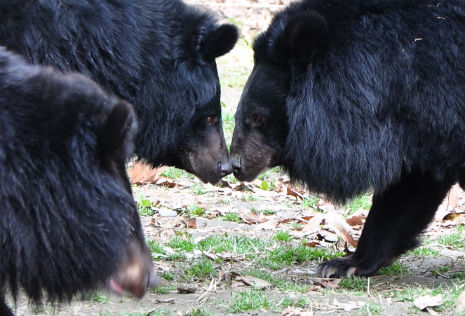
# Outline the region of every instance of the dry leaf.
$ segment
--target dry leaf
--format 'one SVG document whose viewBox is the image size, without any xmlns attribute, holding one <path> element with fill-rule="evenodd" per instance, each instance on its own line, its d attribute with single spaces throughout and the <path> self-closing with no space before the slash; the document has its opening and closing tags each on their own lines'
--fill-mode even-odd
<svg viewBox="0 0 465 316">
<path fill-rule="evenodd" d="M 435 307 L 441 305 L 443 299 L 441 295 L 432 296 L 430 295 L 425 295 L 427 296 L 421 296 L 416 298 L 415 297 L 414 304 L 419 310 L 423 310 L 429 307 Z"/>
<path fill-rule="evenodd" d="M 297 198 L 298 199 L 303 200 L 303 196 L 293 188 L 292 189 L 289 185 L 287 188 L 287 195 L 293 196 Z"/>
<path fill-rule="evenodd" d="M 353 301 L 348 303 L 343 303 L 336 300 L 338 299 L 334 299 L 333 304 L 333 306 L 335 306 L 342 309 L 347 312 L 351 311 L 355 309 L 358 309 L 364 306 L 365 304 L 364 302 L 358 301 L 357 302 Z"/>
<path fill-rule="evenodd" d="M 243 282 L 239 280 L 240 281 L 236 280 L 233 280 L 231 284 L 231 288 L 234 289 L 235 289 L 239 288 L 244 287 L 244 283 Z"/>
<path fill-rule="evenodd" d="M 353 247 L 356 247 L 358 242 L 352 237 L 352 230 L 342 215 L 337 213 L 328 213 L 330 214 L 326 214 L 325 219 L 326 225 L 330 227 L 346 242 Z"/>
<path fill-rule="evenodd" d="M 271 286 L 272 285 L 268 282 L 264 280 L 248 275 L 246 276 L 240 277 L 235 280 L 240 281 L 244 283 L 245 285 L 250 286 L 254 288 L 262 290 L 263 289 L 270 288 Z"/>
<path fill-rule="evenodd" d="M 367 216 L 367 211 L 363 209 L 360 209 L 346 219 L 347 224 L 348 224 L 351 226 L 356 226 L 364 224 L 365 221 Z"/>
<path fill-rule="evenodd" d="M 318 213 L 316 213 L 313 217 L 309 219 L 306 225 L 304 225 L 301 231 L 302 233 L 307 234 L 311 234 L 320 231 L 321 227 L 321 225 L 324 219 L 322 214 Z"/>
<path fill-rule="evenodd" d="M 155 182 L 154 184 L 161 186 L 165 186 L 171 188 L 175 187 L 176 185 L 176 183 L 171 179 L 163 177 L 159 177 Z"/>
<path fill-rule="evenodd" d="M 257 227 L 261 228 L 262 229 L 277 229 L 280 223 L 280 221 L 276 219 L 273 219 L 257 225 Z"/>
<path fill-rule="evenodd" d="M 331 278 L 313 278 L 312 280 L 314 284 L 316 284 L 321 286 L 324 288 L 334 289 L 339 287 L 339 282 L 340 284 L 341 279 Z"/>
<path fill-rule="evenodd" d="M 334 243 L 338 241 L 338 235 L 334 233 L 330 232 L 326 230 L 321 230 L 318 234 L 319 237 L 324 240 L 329 242 Z"/>
<path fill-rule="evenodd" d="M 195 229 L 197 228 L 197 220 L 194 216 L 194 218 L 189 218 L 185 219 L 186 224 L 186 228 L 190 228 Z"/>
<path fill-rule="evenodd" d="M 267 222 L 268 220 L 267 218 L 263 218 L 259 216 L 254 213 L 253 212 L 240 210 L 238 213 L 243 221 L 244 222 L 247 224 L 254 224 Z"/>
<path fill-rule="evenodd" d="M 163 167 L 157 168 L 153 168 L 149 165 L 140 161 L 137 161 L 129 168 L 128 173 L 130 180 L 131 184 L 139 184 L 137 185 L 146 184 L 154 184 L 159 179 L 164 168 Z"/>
<path fill-rule="evenodd" d="M 301 311 L 301 310 L 289 307 L 282 311 L 282 316 L 313 316 L 313 311 Z"/>
<path fill-rule="evenodd" d="M 438 208 L 437 212 L 435 214 L 435 220 L 437 221 L 441 221 L 445 219 L 454 212 L 454 210 L 458 205 L 461 195 L 463 195 L 463 191 L 462 190 L 458 184 L 455 184 L 451 189 L 441 204 Z"/>
</svg>

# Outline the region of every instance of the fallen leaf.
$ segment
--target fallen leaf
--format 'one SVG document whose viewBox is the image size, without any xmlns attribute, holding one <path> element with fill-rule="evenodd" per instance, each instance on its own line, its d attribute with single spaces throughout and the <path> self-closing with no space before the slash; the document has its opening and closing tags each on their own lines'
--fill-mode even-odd
<svg viewBox="0 0 465 316">
<path fill-rule="evenodd" d="M 242 281 L 234 280 L 233 280 L 231 284 L 231 288 L 233 289 L 237 289 L 243 287 L 244 287 L 244 283 Z"/>
<path fill-rule="evenodd" d="M 441 305 L 443 299 L 441 295 L 432 296 L 430 295 L 425 295 L 427 296 L 422 296 L 415 298 L 414 302 L 413 302 L 416 307 L 420 310 L 424 310 L 429 307 L 435 307 Z"/>
<path fill-rule="evenodd" d="M 363 209 L 360 209 L 346 219 L 347 224 L 348 224 L 351 226 L 356 226 L 364 224 L 365 221 L 367 216 L 367 211 Z"/>
<path fill-rule="evenodd" d="M 252 212 L 248 211 L 248 212 L 241 210 L 238 213 L 245 224 L 254 224 L 263 223 L 268 221 L 268 219 L 266 218 L 261 217 Z"/>
<path fill-rule="evenodd" d="M 176 183 L 171 179 L 163 177 L 161 177 L 157 179 L 154 184 L 159 186 L 163 186 L 171 188 L 174 188 L 176 185 Z"/>
<path fill-rule="evenodd" d="M 325 222 L 327 226 L 331 227 L 343 240 L 353 247 L 356 247 L 358 242 L 352 236 L 352 230 L 350 226 L 349 226 L 343 216 L 340 214 L 332 212 L 325 215 Z"/>
<path fill-rule="evenodd" d="M 276 219 L 272 219 L 274 220 L 269 220 L 263 223 L 257 225 L 257 227 L 261 228 L 262 229 L 277 229 L 280 223 L 280 221 Z"/>
<path fill-rule="evenodd" d="M 140 161 L 137 161 L 129 168 L 128 173 L 131 184 L 139 184 L 137 185 L 146 184 L 154 184 L 159 179 L 164 168 L 163 167 L 157 168 L 153 168 L 149 165 Z"/>
<path fill-rule="evenodd" d="M 235 280 L 240 281 L 244 283 L 245 285 L 250 286 L 254 288 L 262 290 L 263 289 L 270 288 L 271 286 L 272 285 L 268 282 L 264 280 L 248 275 L 246 276 L 240 277 Z"/>
<path fill-rule="evenodd" d="M 185 219 L 186 224 L 186 228 L 196 229 L 197 227 L 197 218 L 193 217 L 194 218 L 189 218 Z"/>
<path fill-rule="evenodd" d="M 339 287 L 339 282 L 340 284 L 341 279 L 333 278 L 313 278 L 312 281 L 315 284 L 317 284 L 323 287 L 324 288 L 334 289 Z"/>
<path fill-rule="evenodd" d="M 358 301 L 354 301 L 347 303 L 343 303 L 336 300 L 338 299 L 334 299 L 333 304 L 333 306 L 340 308 L 347 312 L 351 311 L 355 309 L 358 309 L 364 306 L 365 304 L 364 302 Z"/>
<path fill-rule="evenodd" d="M 455 184 L 451 189 L 441 204 L 438 208 L 437 212 L 435 214 L 435 220 L 437 221 L 441 221 L 447 218 L 448 217 L 454 213 L 454 210 L 458 205 L 460 198 L 463 193 L 463 192 L 459 185 Z"/>
<path fill-rule="evenodd" d="M 303 198 L 302 194 L 301 194 L 294 189 L 289 186 L 287 188 L 287 195 L 293 196 L 297 198 L 298 199 L 303 200 Z"/>
<path fill-rule="evenodd" d="M 318 234 L 318 236 L 322 239 L 327 241 L 333 243 L 338 241 L 338 235 L 334 233 L 330 232 L 326 230 L 321 230 Z"/>
<path fill-rule="evenodd" d="M 301 310 L 289 307 L 282 311 L 282 316 L 314 316 L 313 311 L 301 311 Z"/>
<path fill-rule="evenodd" d="M 323 214 L 316 213 L 313 217 L 309 219 L 306 225 L 304 225 L 301 231 L 302 233 L 307 234 L 311 234 L 320 231 L 322 222 L 323 222 L 324 218 L 323 219 Z"/>
</svg>

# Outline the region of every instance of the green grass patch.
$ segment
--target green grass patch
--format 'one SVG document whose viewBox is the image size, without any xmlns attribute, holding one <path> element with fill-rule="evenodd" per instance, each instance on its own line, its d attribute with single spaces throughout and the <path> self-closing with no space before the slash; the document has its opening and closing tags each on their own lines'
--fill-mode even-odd
<svg viewBox="0 0 465 316">
<path fill-rule="evenodd" d="M 230 205 L 232 201 L 229 199 L 220 199 L 216 202 L 219 204 L 226 205 Z"/>
<path fill-rule="evenodd" d="M 165 167 L 162 172 L 162 176 L 173 179 L 185 178 L 194 179 L 195 177 L 194 175 L 187 172 L 181 169 L 180 169 L 173 167 Z"/>
<path fill-rule="evenodd" d="M 153 216 L 155 212 L 154 211 L 152 208 L 152 202 L 144 197 L 143 195 L 139 195 L 138 197 L 138 201 L 136 201 L 138 212 L 141 216 Z"/>
<path fill-rule="evenodd" d="M 244 270 L 241 275 L 250 275 L 257 278 L 264 280 L 268 282 L 273 286 L 284 292 L 295 292 L 306 293 L 309 288 L 309 284 L 300 284 L 296 282 L 272 276 L 271 274 L 265 271 L 261 270 Z"/>
<path fill-rule="evenodd" d="M 438 267 L 430 271 L 433 276 L 438 277 L 444 276 L 446 274 L 450 271 L 450 267 L 446 266 L 441 266 L 443 267 Z"/>
<path fill-rule="evenodd" d="M 304 308 L 308 306 L 308 300 L 304 297 L 295 298 L 285 297 L 280 303 L 281 306 L 284 307 L 290 307 L 288 306 Z"/>
<path fill-rule="evenodd" d="M 176 292 L 177 289 L 175 285 L 168 285 L 166 286 L 160 286 L 155 288 L 151 290 L 153 293 L 160 294 L 167 294 L 171 293 Z"/>
<path fill-rule="evenodd" d="M 310 197 L 306 197 L 300 202 L 301 207 L 305 208 L 309 208 L 318 209 L 317 203 L 319 202 L 319 198 L 316 196 L 308 196 Z"/>
<path fill-rule="evenodd" d="M 188 312 L 186 316 L 209 316 L 214 315 L 211 312 L 203 308 L 195 308 Z"/>
<path fill-rule="evenodd" d="M 191 204 L 188 209 L 189 214 L 197 217 L 205 215 L 206 211 L 204 208 L 200 207 L 196 204 Z"/>
<path fill-rule="evenodd" d="M 355 313 L 355 315 L 362 316 L 375 315 L 383 313 L 384 310 L 382 306 L 374 302 L 369 302 L 363 306 L 358 310 Z"/>
<path fill-rule="evenodd" d="M 269 309 L 273 306 L 271 300 L 267 297 L 266 293 L 258 290 L 248 290 L 242 291 L 234 294 L 228 307 L 227 310 L 230 313 L 238 313 L 247 311 L 252 310 Z"/>
<path fill-rule="evenodd" d="M 451 278 L 456 280 L 461 281 L 465 280 L 465 272 L 463 271 L 457 271 L 459 272 L 455 272 L 451 273 Z"/>
<path fill-rule="evenodd" d="M 463 229 L 464 229 L 462 225 L 458 225 L 460 226 L 457 226 L 457 233 L 447 234 L 449 235 L 444 235 L 438 238 L 438 243 L 447 247 L 455 250 L 459 250 L 463 249 L 464 243 L 464 238 Z"/>
<path fill-rule="evenodd" d="M 214 268 L 213 264 L 209 259 L 203 258 L 197 262 L 193 264 L 188 268 L 184 271 L 186 276 L 192 277 L 196 279 L 204 279 L 208 276 L 214 276 L 218 275 Z"/>
<path fill-rule="evenodd" d="M 331 259 L 339 255 L 333 253 L 326 249 L 318 248 L 308 247 L 304 245 L 300 245 L 296 246 L 279 246 L 273 250 L 267 253 L 265 257 L 260 260 L 260 264 L 264 267 L 269 268 L 275 270 L 288 266 L 295 264 L 301 264 L 307 261 L 311 261 L 316 260 L 318 261 Z"/>
<path fill-rule="evenodd" d="M 344 278 L 340 280 L 339 287 L 342 288 L 352 291 L 365 292 L 365 290 L 368 284 L 368 280 L 369 279 L 360 277 L 354 276 L 353 276 L 349 278 Z"/>
<path fill-rule="evenodd" d="M 199 242 L 198 245 L 199 250 L 216 253 L 229 252 L 240 254 L 248 254 L 255 257 L 260 254 L 255 250 L 263 250 L 267 247 L 269 247 L 273 244 L 271 242 L 264 239 L 256 238 L 251 239 L 251 238 L 244 236 L 235 236 L 222 235 L 218 236 L 212 236 L 206 239 Z"/>
<path fill-rule="evenodd" d="M 244 202 L 254 202 L 258 201 L 258 198 L 256 197 L 252 194 L 247 194 L 249 195 L 243 195 L 241 196 L 241 200 Z"/>
<path fill-rule="evenodd" d="M 147 245 L 150 251 L 155 254 L 165 254 L 165 252 L 162 244 L 158 243 L 153 240 L 148 240 L 147 243 Z"/>
<path fill-rule="evenodd" d="M 194 184 L 189 188 L 191 192 L 197 195 L 203 195 L 207 193 L 207 191 L 203 185 L 199 184 Z"/>
<path fill-rule="evenodd" d="M 170 273 L 165 271 L 166 272 L 161 273 L 161 275 L 160 276 L 169 281 L 173 281 L 174 279 L 174 275 Z"/>
<path fill-rule="evenodd" d="M 437 256 L 441 253 L 439 251 L 425 247 L 421 247 L 417 248 L 408 252 L 407 255 L 412 255 L 417 256 L 423 258 L 428 257 Z"/>
<path fill-rule="evenodd" d="M 226 221 L 230 221 L 240 223 L 242 221 L 238 214 L 231 212 L 227 212 L 222 218 Z"/>
<path fill-rule="evenodd" d="M 252 212 L 258 215 L 258 214 L 269 215 L 273 215 L 277 213 L 277 211 L 269 209 L 258 210 L 254 208 L 252 208 L 251 211 Z"/>
<path fill-rule="evenodd" d="M 190 239 L 178 237 L 176 237 L 169 242 L 165 245 L 173 249 L 185 251 L 192 252 L 196 247 L 195 243 Z"/>
<path fill-rule="evenodd" d="M 360 209 L 368 210 L 371 208 L 372 202 L 372 195 L 370 194 L 365 194 L 355 198 L 346 205 L 345 208 L 349 210 L 349 214 L 353 214 L 354 213 Z"/>
<path fill-rule="evenodd" d="M 386 275 L 390 276 L 395 275 L 404 275 L 408 273 L 408 269 L 406 266 L 399 262 L 394 262 L 394 263 L 386 267 L 384 267 L 379 270 L 379 274 L 382 275 Z"/>
<path fill-rule="evenodd" d="M 230 174 L 232 175 L 229 175 L 223 178 L 223 180 L 228 181 L 226 182 L 231 183 L 235 184 L 239 183 L 239 180 L 238 179 L 233 176 L 235 175 Z"/>
<path fill-rule="evenodd" d="M 288 231 L 280 231 L 278 232 L 277 232 L 273 238 L 273 239 L 277 241 L 288 242 L 292 241 L 294 238 L 294 237 L 290 235 Z"/>
</svg>

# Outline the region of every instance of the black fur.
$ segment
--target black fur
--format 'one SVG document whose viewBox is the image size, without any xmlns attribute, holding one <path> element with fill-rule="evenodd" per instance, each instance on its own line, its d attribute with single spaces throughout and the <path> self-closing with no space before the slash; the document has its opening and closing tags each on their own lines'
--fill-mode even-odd
<svg viewBox="0 0 465 316">
<path fill-rule="evenodd" d="M 234 45 L 238 36 L 237 29 L 231 25 L 218 25 L 215 18 L 209 14 L 186 5 L 181 0 L 53 0 L 49 1 L 29 0 L 10 1 L 0 0 L 0 44 L 22 54 L 30 62 L 55 66 L 64 72 L 77 71 L 89 76 L 105 88 L 133 104 L 139 121 L 139 130 L 136 140 L 135 154 L 156 166 L 162 164 L 178 166 L 197 175 L 204 181 L 217 182 L 228 168 L 229 160 L 221 123 L 220 90 L 215 58 L 228 52 Z M 219 163 L 224 165 L 223 171 L 219 169 Z"/>
<path fill-rule="evenodd" d="M 39 304 L 44 300 L 55 302 L 69 301 L 77 291 L 91 290 L 104 285 L 112 278 L 138 296 L 145 290 L 152 273 L 151 255 L 145 244 L 140 222 L 125 169 L 125 161 L 132 147 L 132 139 L 135 132 L 135 119 L 132 108 L 128 103 L 107 95 L 93 82 L 81 75 L 75 74 L 64 75 L 51 69 L 27 65 L 25 61 L 0 47 L 0 272 L 0 315 L 11 315 L 4 299 L 5 291 L 10 290 L 15 300 L 19 289 L 23 289 L 33 303 Z M 128 284 L 124 282 L 126 266 L 130 263 L 138 265 L 145 280 L 143 284 Z"/>
<path fill-rule="evenodd" d="M 451 184 L 459 179 L 463 184 L 463 168 L 465 161 L 465 2 L 458 0 L 443 1 L 429 0 L 358 1 L 354 0 L 308 0 L 295 3 L 276 15 L 267 31 L 260 35 L 254 43 L 255 66 L 245 88 L 236 116 L 236 127 L 231 148 L 233 166 L 237 178 L 251 180 L 264 168 L 280 164 L 286 168 L 293 179 L 307 184 L 312 190 L 326 194 L 340 203 L 372 188 L 375 192 L 374 203 L 357 251 L 348 266 L 333 269 L 334 275 L 345 275 L 350 266 L 357 268 L 356 274 L 369 275 L 401 253 L 414 246 L 417 234 L 425 227 Z M 252 154 L 254 148 L 267 148 L 275 148 L 265 156 L 258 158 Z M 259 129 L 247 123 L 257 113 L 262 115 Z M 393 224 L 388 235 L 382 233 L 386 215 Z M 323 265 L 323 275 L 330 275 L 325 268 L 333 265 L 334 261 Z M 286 123 L 276 124 L 276 117 L 287 118 Z M 416 187 L 429 197 L 422 198 Z M 412 195 L 392 193 L 413 191 Z M 270 136 L 278 128 L 281 132 Z M 381 238 L 385 247 L 379 246 Z"/>
</svg>

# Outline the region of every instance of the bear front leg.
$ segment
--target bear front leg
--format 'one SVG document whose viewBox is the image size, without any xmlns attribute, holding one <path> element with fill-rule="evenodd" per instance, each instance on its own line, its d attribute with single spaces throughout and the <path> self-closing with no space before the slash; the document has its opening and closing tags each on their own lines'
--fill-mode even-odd
<svg viewBox="0 0 465 316">
<path fill-rule="evenodd" d="M 352 255 L 324 262 L 319 266 L 317 274 L 323 277 L 349 277 L 354 274 L 360 276 L 370 276 L 376 273 L 379 269 L 392 263 L 401 254 L 417 246 L 417 236 L 428 224 L 432 219 L 439 205 L 443 200 L 454 181 L 448 178 L 439 180 L 429 174 L 416 171 L 408 174 L 403 174 L 399 182 L 392 185 L 382 192 L 373 195 L 373 203 L 368 216 L 356 250 Z"/>
<path fill-rule="evenodd" d="M 8 306 L 5 301 L 5 300 L 4 296 L 0 296 L 0 316 L 14 316 L 13 312 L 12 311 Z"/>
</svg>

